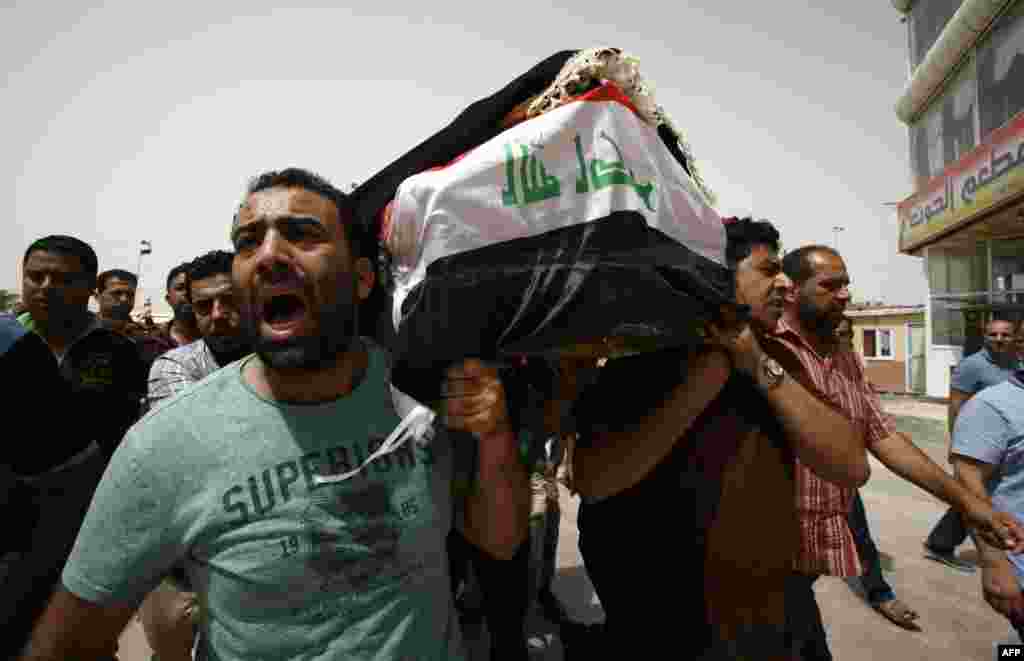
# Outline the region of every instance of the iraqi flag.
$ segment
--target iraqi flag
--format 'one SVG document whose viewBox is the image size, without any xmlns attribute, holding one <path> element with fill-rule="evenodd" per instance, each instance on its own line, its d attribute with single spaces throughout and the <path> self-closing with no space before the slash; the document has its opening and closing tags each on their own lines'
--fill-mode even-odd
<svg viewBox="0 0 1024 661">
<path fill-rule="evenodd" d="M 552 57 L 496 95 L 475 105 L 432 140 L 450 150 L 462 138 L 473 142 L 442 163 L 424 162 L 431 140 L 388 168 L 410 168 L 410 155 L 419 153 L 421 169 L 399 182 L 380 216 L 379 234 L 392 256 L 394 291 L 386 312 L 393 333 L 394 385 L 422 402 L 436 400 L 439 371 L 467 356 L 506 362 L 522 357 L 579 355 L 613 357 L 702 341 L 703 328 L 731 298 L 730 274 L 724 267 L 725 234 L 723 224 L 689 174 L 677 146 L 642 118 L 628 95 L 608 81 L 556 108 L 502 131 L 500 121 L 515 106 L 547 86 L 569 55 Z M 358 203 L 377 196 L 368 213 L 380 212 L 380 190 L 365 191 L 390 173 L 387 169 L 354 194 Z M 479 106 L 489 104 L 494 117 L 483 117 Z M 536 74 L 532 90 L 523 82 Z"/>
</svg>

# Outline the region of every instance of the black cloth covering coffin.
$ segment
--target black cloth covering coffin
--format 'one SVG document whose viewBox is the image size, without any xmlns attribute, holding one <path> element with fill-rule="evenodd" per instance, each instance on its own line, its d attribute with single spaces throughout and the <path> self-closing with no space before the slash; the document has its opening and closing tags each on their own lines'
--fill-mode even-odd
<svg viewBox="0 0 1024 661">
<path fill-rule="evenodd" d="M 421 401 L 434 401 L 441 386 L 437 369 L 465 357 L 498 358 L 513 354 L 544 354 L 577 338 L 616 335 L 656 348 L 695 342 L 694 329 L 731 299 L 731 276 L 727 270 L 646 225 L 642 216 L 633 212 L 620 212 L 603 219 L 446 257 L 429 265 L 426 278 L 402 305 L 415 308 L 397 334 L 391 324 L 391 295 L 380 286 L 362 307 L 361 330 L 392 349 L 395 360 L 394 385 Z M 406 178 L 444 164 L 502 133 L 501 122 L 516 106 L 546 89 L 577 50 L 565 50 L 548 57 L 496 93 L 469 106 L 453 122 L 360 185 L 352 194 L 356 218 L 374 237 L 379 234 L 379 215 Z M 664 145 L 689 174 L 689 167 L 672 133 L 662 126 L 657 131 Z"/>
<path fill-rule="evenodd" d="M 633 351 L 648 351 L 698 342 L 702 326 L 714 317 L 719 306 L 729 304 L 729 272 L 649 226 L 638 212 L 620 211 L 601 219 L 442 258 L 429 265 L 425 280 L 402 302 L 405 318 L 394 341 L 394 384 L 420 401 L 434 401 L 439 393 L 438 371 L 467 356 L 503 362 L 514 356 L 557 356 L 559 351 L 583 340 L 606 337 L 622 338 Z"/>
</svg>

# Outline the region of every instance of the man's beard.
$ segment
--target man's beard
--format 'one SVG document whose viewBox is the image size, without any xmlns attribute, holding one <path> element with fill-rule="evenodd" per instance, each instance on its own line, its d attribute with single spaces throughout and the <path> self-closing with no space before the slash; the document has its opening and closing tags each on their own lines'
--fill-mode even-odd
<svg viewBox="0 0 1024 661">
<path fill-rule="evenodd" d="M 998 365 L 1003 367 L 1007 367 L 1013 364 L 1017 356 L 1016 350 L 1012 349 L 1005 351 L 994 350 L 992 346 L 987 341 L 985 344 L 993 361 Z"/>
<path fill-rule="evenodd" d="M 247 338 L 243 336 L 225 336 L 211 335 L 203 338 L 219 366 L 223 367 L 240 359 L 251 353 L 252 349 L 251 345 Z"/>
<path fill-rule="evenodd" d="M 112 321 L 129 321 L 132 307 L 129 305 L 116 305 L 110 307 L 107 311 L 106 318 Z"/>
<path fill-rule="evenodd" d="M 76 305 L 69 305 L 58 301 L 50 300 L 48 309 L 44 316 L 37 317 L 33 314 L 33 319 L 42 329 L 46 329 L 46 332 L 58 335 L 64 335 L 75 332 L 84 324 L 89 314 L 87 307 Z"/>
<path fill-rule="evenodd" d="M 284 342 L 276 342 L 262 336 L 259 329 L 261 320 L 246 314 L 243 322 L 247 335 L 251 340 L 253 350 L 267 366 L 276 369 L 318 370 L 335 363 L 339 357 L 350 349 L 358 328 L 358 307 L 354 294 L 354 284 L 340 286 L 339 297 L 335 303 L 320 308 L 318 334 L 310 336 L 294 337 Z"/>
<path fill-rule="evenodd" d="M 196 320 L 195 318 L 193 306 L 187 302 L 183 302 L 173 306 L 174 320 L 182 324 L 189 326 L 193 326 Z"/>
<path fill-rule="evenodd" d="M 805 300 L 799 300 L 797 304 L 797 314 L 802 326 L 820 339 L 826 339 L 835 343 L 835 331 L 841 321 L 838 317 L 834 319 Z"/>
</svg>

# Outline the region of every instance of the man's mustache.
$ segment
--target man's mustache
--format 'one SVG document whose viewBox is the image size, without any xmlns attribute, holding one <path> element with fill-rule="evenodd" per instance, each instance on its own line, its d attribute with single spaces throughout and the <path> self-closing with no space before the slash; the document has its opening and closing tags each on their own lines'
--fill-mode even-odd
<svg viewBox="0 0 1024 661">
<path fill-rule="evenodd" d="M 261 278 L 261 283 L 265 286 L 297 288 L 301 288 L 305 285 L 306 279 L 305 273 L 299 269 L 287 267 L 282 267 L 278 268 L 273 268 L 268 271 L 265 277 Z"/>
<path fill-rule="evenodd" d="M 122 319 L 126 319 L 130 317 L 132 306 L 127 304 L 120 304 L 109 307 L 109 311 L 112 316 Z"/>
<path fill-rule="evenodd" d="M 194 307 L 188 303 L 181 303 L 172 307 L 175 318 L 181 321 L 195 320 Z"/>
</svg>

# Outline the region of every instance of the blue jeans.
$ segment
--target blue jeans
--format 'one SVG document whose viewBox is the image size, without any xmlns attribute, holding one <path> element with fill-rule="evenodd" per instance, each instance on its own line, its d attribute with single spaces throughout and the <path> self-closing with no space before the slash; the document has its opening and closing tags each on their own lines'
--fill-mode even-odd
<svg viewBox="0 0 1024 661">
<path fill-rule="evenodd" d="M 860 581 L 867 595 L 869 603 L 873 606 L 895 599 L 895 593 L 885 579 L 882 572 L 879 552 L 872 538 L 868 525 L 865 508 L 859 493 L 856 491 L 848 518 L 848 522 L 854 538 L 859 558 L 864 568 L 864 574 L 860 577 Z"/>
</svg>

